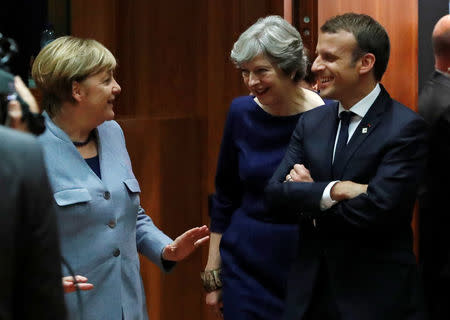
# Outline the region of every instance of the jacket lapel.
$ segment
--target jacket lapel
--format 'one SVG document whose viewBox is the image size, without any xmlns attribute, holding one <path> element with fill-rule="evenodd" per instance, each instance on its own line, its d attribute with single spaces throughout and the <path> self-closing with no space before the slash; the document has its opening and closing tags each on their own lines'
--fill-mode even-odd
<svg viewBox="0 0 450 320">
<path fill-rule="evenodd" d="M 318 124 L 315 128 L 311 138 L 309 136 L 308 141 L 316 148 L 314 148 L 317 152 L 315 158 L 317 162 L 309 164 L 312 170 L 311 173 L 315 180 L 326 181 L 332 178 L 332 161 L 334 145 L 338 126 L 338 102 L 328 103 L 328 110 L 322 114 L 320 119 L 318 119 Z"/>
<path fill-rule="evenodd" d="M 333 164 L 337 166 L 335 179 L 341 179 L 344 171 L 349 162 L 356 151 L 361 145 L 371 134 L 376 128 L 380 122 L 382 118 L 381 116 L 391 101 L 391 99 L 389 95 L 382 85 L 380 83 L 381 91 L 379 95 L 364 117 L 359 124 L 352 136 L 348 144 L 344 155 L 338 163 Z"/>
</svg>

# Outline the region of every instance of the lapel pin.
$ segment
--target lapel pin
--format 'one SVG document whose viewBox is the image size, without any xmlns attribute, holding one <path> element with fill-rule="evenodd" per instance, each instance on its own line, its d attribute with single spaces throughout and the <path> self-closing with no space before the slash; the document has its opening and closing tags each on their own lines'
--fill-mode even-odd
<svg viewBox="0 0 450 320">
<path fill-rule="evenodd" d="M 367 133 L 368 129 L 369 128 L 365 127 L 363 129 L 362 127 L 362 132 L 363 134 Z"/>
</svg>

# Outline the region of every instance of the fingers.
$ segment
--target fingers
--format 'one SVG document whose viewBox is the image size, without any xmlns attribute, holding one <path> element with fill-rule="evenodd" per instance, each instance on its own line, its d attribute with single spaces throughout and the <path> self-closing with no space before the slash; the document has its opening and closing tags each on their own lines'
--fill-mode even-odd
<svg viewBox="0 0 450 320">
<path fill-rule="evenodd" d="M 76 286 L 79 290 L 84 291 L 88 291 L 93 289 L 94 287 L 94 285 L 90 283 L 77 283 Z"/>
<path fill-rule="evenodd" d="M 193 239 L 197 238 L 202 238 L 208 235 L 209 235 L 209 230 L 207 226 L 205 225 L 201 226 L 203 227 L 196 227 L 189 230 L 185 232 L 180 236 L 178 237 L 187 237 Z"/>
<path fill-rule="evenodd" d="M 80 275 L 76 275 L 75 277 L 77 282 L 87 282 L 88 279 L 85 277 Z M 74 282 L 74 278 L 71 276 L 65 276 L 67 277 L 63 277 L 63 281 L 72 282 Z"/>
<path fill-rule="evenodd" d="M 218 319 L 223 319 L 223 312 L 222 314 L 223 303 L 221 299 L 221 295 L 222 291 L 220 290 L 215 290 L 217 291 L 213 291 L 206 294 L 205 301 L 207 305 L 214 314 Z"/>
<path fill-rule="evenodd" d="M 367 195 L 368 184 L 364 184 L 362 185 L 363 187 L 363 192 L 361 193 L 366 193 Z"/>
<path fill-rule="evenodd" d="M 203 245 L 209 241 L 210 237 L 211 236 L 208 236 L 204 237 L 196 241 L 195 241 L 194 245 L 195 247 L 199 247 L 199 246 Z"/>
<path fill-rule="evenodd" d="M 288 181 L 301 182 L 313 182 L 313 179 L 312 179 L 309 171 L 304 165 L 300 164 L 295 164 L 294 166 L 286 177 L 287 182 Z"/>
<path fill-rule="evenodd" d="M 94 288 L 94 285 L 90 283 L 87 283 L 88 279 L 85 277 L 78 275 L 75 276 L 77 282 L 75 284 L 74 278 L 71 276 L 67 276 L 62 278 L 63 288 L 64 292 L 67 293 L 73 292 L 77 290 L 77 289 L 85 291 L 90 290 Z"/>
<path fill-rule="evenodd" d="M 9 116 L 13 119 L 20 119 L 22 116 L 22 111 L 20 103 L 16 100 L 13 100 L 8 103 L 8 112 Z"/>
<path fill-rule="evenodd" d="M 173 243 L 166 246 L 163 250 L 162 255 L 163 259 L 167 260 L 176 261 L 180 261 L 191 254 L 199 246 L 200 246 L 209 240 L 209 236 L 210 232 L 207 226 L 203 225 L 205 226 L 192 228 L 176 238 Z"/>
<path fill-rule="evenodd" d="M 19 76 L 15 76 L 14 79 L 14 84 L 16 92 L 20 95 L 20 96 L 29 106 L 31 112 L 37 113 L 39 112 L 39 108 L 35 98 L 34 97 L 31 92 Z"/>
<path fill-rule="evenodd" d="M 187 235 L 196 246 L 196 244 L 199 240 L 200 241 L 199 245 L 203 242 L 208 240 L 209 239 L 209 235 L 210 233 L 208 227 L 205 225 L 201 227 L 192 228 L 194 229 L 189 230 Z"/>
<path fill-rule="evenodd" d="M 367 195 L 367 191 L 368 185 L 366 184 L 361 184 L 350 181 L 340 181 L 335 184 L 332 188 L 330 192 L 331 198 L 338 201 L 352 199 L 360 195 L 366 193 Z"/>
</svg>

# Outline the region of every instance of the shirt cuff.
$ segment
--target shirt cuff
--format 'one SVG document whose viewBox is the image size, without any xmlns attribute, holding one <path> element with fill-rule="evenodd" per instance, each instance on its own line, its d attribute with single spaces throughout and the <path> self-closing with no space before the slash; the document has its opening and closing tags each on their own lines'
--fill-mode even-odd
<svg viewBox="0 0 450 320">
<path fill-rule="evenodd" d="M 320 203 L 320 210 L 323 211 L 324 211 L 330 208 L 338 202 L 338 201 L 332 199 L 330 193 L 332 188 L 339 180 L 335 181 L 333 181 L 328 184 L 324 190 L 322 196 Z"/>
</svg>

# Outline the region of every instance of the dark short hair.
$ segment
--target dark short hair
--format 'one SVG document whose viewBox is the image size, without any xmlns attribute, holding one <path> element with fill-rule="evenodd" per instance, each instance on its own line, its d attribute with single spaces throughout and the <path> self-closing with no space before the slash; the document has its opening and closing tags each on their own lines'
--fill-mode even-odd
<svg viewBox="0 0 450 320">
<path fill-rule="evenodd" d="M 346 31 L 353 34 L 357 43 L 357 47 L 353 53 L 353 59 L 355 61 L 367 53 L 372 53 L 376 58 L 374 66 L 374 75 L 376 80 L 380 81 L 387 67 L 390 53 L 390 43 L 388 35 L 385 29 L 378 22 L 368 15 L 352 13 L 347 13 L 345 14 L 336 16 L 326 21 L 319 30 L 325 33 L 336 33 L 340 31 Z"/>
</svg>

